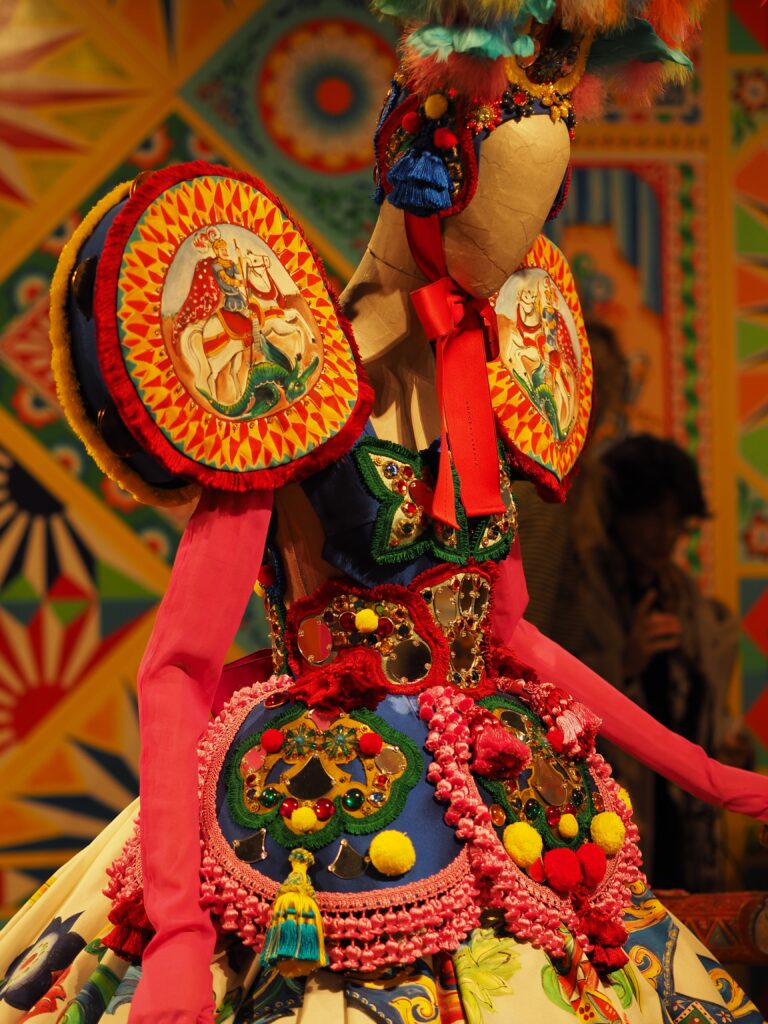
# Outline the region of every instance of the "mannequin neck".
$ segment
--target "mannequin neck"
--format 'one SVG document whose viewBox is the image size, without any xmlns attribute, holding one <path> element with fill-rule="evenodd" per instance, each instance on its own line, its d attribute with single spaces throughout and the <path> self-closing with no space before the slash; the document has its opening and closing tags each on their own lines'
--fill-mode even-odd
<svg viewBox="0 0 768 1024">
<path fill-rule="evenodd" d="M 427 282 L 416 266 L 407 243 L 402 212 L 384 204 L 367 249 L 340 300 L 350 321 L 375 397 L 372 423 L 379 435 L 411 447 L 425 447 L 438 435 L 440 426 L 434 399 L 434 356 L 410 301 L 410 293 Z"/>
</svg>

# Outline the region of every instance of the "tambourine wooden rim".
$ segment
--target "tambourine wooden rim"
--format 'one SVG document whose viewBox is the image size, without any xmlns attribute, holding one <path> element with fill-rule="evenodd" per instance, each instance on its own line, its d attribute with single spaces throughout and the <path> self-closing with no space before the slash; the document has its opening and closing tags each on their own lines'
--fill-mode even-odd
<svg viewBox="0 0 768 1024">
<path fill-rule="evenodd" d="M 199 485 L 192 483 L 172 489 L 155 487 L 148 483 L 105 443 L 94 419 L 89 415 L 84 402 L 73 360 L 67 305 L 72 276 L 85 243 L 107 214 L 130 194 L 132 183 L 126 182 L 118 185 L 99 201 L 83 219 L 62 251 L 52 280 L 50 296 L 50 338 L 52 346 L 52 366 L 59 400 L 70 425 L 100 469 L 140 501 L 154 505 L 172 506 L 184 504 L 194 499 L 199 492 Z"/>
</svg>

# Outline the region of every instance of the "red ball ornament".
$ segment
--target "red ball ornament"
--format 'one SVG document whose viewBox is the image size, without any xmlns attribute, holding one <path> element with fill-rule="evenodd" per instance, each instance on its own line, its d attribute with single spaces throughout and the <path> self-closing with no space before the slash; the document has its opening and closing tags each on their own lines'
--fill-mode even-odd
<svg viewBox="0 0 768 1024">
<path fill-rule="evenodd" d="M 534 881 L 540 883 L 544 883 L 545 879 L 545 872 L 543 863 L 541 857 L 528 867 L 528 876 Z"/>
<path fill-rule="evenodd" d="M 562 895 L 570 893 L 580 882 L 582 878 L 582 869 L 578 858 L 572 850 L 564 848 L 556 848 L 545 853 L 543 859 L 544 870 L 547 881 L 553 890 Z"/>
<path fill-rule="evenodd" d="M 335 807 L 332 801 L 324 798 L 321 798 L 316 801 L 314 805 L 314 809 L 317 816 L 318 820 L 323 821 L 329 820 L 335 812 Z"/>
<path fill-rule="evenodd" d="M 277 753 L 282 747 L 284 739 L 282 730 L 274 728 L 269 728 L 262 734 L 261 741 L 261 745 L 263 750 L 268 753 Z"/>
<path fill-rule="evenodd" d="M 382 738 L 379 734 L 372 732 L 366 732 L 361 735 L 358 742 L 360 752 L 363 756 L 370 757 L 376 756 L 381 750 L 383 746 L 383 742 Z"/>
<path fill-rule="evenodd" d="M 595 887 L 603 880 L 607 867 L 607 858 L 605 852 L 596 843 L 585 843 L 575 852 L 581 865 L 585 885 L 591 888 Z"/>
<path fill-rule="evenodd" d="M 403 116 L 402 123 L 404 130 L 410 134 L 416 134 L 421 128 L 423 124 L 423 121 L 420 115 L 415 111 L 410 111 Z"/>
<path fill-rule="evenodd" d="M 447 128 L 442 127 L 435 130 L 433 137 L 433 141 L 435 146 L 440 149 L 450 149 L 455 147 L 458 143 L 458 139 L 454 132 Z"/>
<path fill-rule="evenodd" d="M 279 810 L 280 815 L 286 818 L 290 818 L 295 810 L 299 807 L 299 801 L 294 798 L 288 797 L 281 803 Z"/>
<path fill-rule="evenodd" d="M 547 731 L 546 738 L 555 752 L 561 752 L 564 744 L 564 737 L 563 730 L 556 726 Z"/>
</svg>

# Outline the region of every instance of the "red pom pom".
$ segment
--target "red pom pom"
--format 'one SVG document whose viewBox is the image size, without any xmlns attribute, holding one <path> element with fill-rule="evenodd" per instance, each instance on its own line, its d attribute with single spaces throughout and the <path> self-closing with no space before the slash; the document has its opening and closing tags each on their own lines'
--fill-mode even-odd
<svg viewBox="0 0 768 1024">
<path fill-rule="evenodd" d="M 531 879 L 536 882 L 543 883 L 545 880 L 545 872 L 541 857 L 528 867 L 528 874 Z"/>
<path fill-rule="evenodd" d="M 435 146 L 440 149 L 450 149 L 454 147 L 458 144 L 458 139 L 454 132 L 447 128 L 441 127 L 434 131 L 433 140 Z"/>
<path fill-rule="evenodd" d="M 570 893 L 580 883 L 582 876 L 581 866 L 578 858 L 572 850 L 564 848 L 556 848 L 545 853 L 543 858 L 544 870 L 548 882 L 552 889 L 561 894 Z"/>
<path fill-rule="evenodd" d="M 352 648 L 342 652 L 330 665 L 302 672 L 291 688 L 291 695 L 294 700 L 302 701 L 321 711 L 342 710 L 346 711 L 361 707 L 373 710 L 387 695 L 388 689 L 379 679 L 381 661 L 372 649 Z"/>
<path fill-rule="evenodd" d="M 587 936 L 592 943 L 603 946 L 621 946 L 627 939 L 628 933 L 624 925 L 619 921 L 612 920 L 596 912 L 586 916 L 582 921 L 582 925 Z"/>
<path fill-rule="evenodd" d="M 383 740 L 379 734 L 372 732 L 367 732 L 360 736 L 358 745 L 361 754 L 367 757 L 371 757 L 375 756 L 381 751 L 383 744 Z"/>
<path fill-rule="evenodd" d="M 546 733 L 546 738 L 555 752 L 561 752 L 564 744 L 564 735 L 562 730 L 558 727 L 553 727 Z"/>
<path fill-rule="evenodd" d="M 403 116 L 402 123 L 404 130 L 410 134 L 416 134 L 421 128 L 423 124 L 422 117 L 415 111 L 410 111 Z"/>
<path fill-rule="evenodd" d="M 494 718 L 494 724 L 479 728 L 473 735 L 474 758 L 472 768 L 478 774 L 494 778 L 516 778 L 531 760 L 530 748 L 511 733 Z"/>
<path fill-rule="evenodd" d="M 604 877 L 607 866 L 607 858 L 603 849 L 594 843 L 584 843 L 576 852 L 582 868 L 585 884 L 591 888 L 596 887 Z"/>
<path fill-rule="evenodd" d="M 596 969 L 601 972 L 608 973 L 617 970 L 622 967 L 627 963 L 628 957 L 621 946 L 595 946 L 589 956 L 590 961 Z"/>
<path fill-rule="evenodd" d="M 261 741 L 262 749 L 268 753 L 277 753 L 282 747 L 284 739 L 282 730 L 274 728 L 269 728 L 262 734 Z"/>
</svg>

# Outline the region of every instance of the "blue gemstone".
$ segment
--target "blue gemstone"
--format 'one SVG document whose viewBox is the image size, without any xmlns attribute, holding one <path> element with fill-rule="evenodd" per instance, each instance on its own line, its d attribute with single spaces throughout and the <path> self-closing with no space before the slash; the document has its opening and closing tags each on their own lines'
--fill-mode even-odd
<svg viewBox="0 0 768 1024">
<path fill-rule="evenodd" d="M 397 476 L 399 471 L 397 465 L 392 462 L 388 462 L 384 468 L 384 472 L 387 477 L 393 478 Z"/>
</svg>

